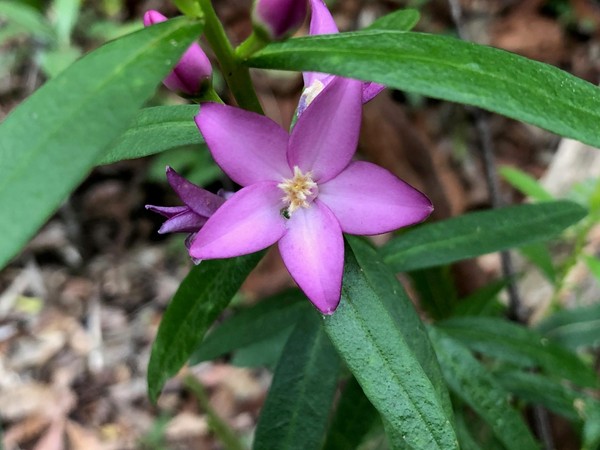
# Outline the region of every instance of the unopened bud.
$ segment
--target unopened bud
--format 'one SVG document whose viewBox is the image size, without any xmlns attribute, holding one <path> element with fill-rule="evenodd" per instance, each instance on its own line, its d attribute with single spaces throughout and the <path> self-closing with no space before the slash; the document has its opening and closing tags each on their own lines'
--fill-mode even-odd
<svg viewBox="0 0 600 450">
<path fill-rule="evenodd" d="M 252 14 L 253 24 L 256 31 L 262 37 L 268 40 L 280 40 L 286 38 L 297 30 L 303 22 L 307 13 L 307 0 L 255 0 Z"/>
<path fill-rule="evenodd" d="M 212 74 L 212 67 L 208 58 L 198 43 L 194 43 L 189 47 L 175 66 L 172 71 L 162 82 L 171 90 L 189 95 L 198 95 L 211 80 Z M 166 21 L 166 17 L 157 11 L 151 10 L 145 13 L 143 21 L 145 26 L 149 26 L 158 23 Z"/>
</svg>

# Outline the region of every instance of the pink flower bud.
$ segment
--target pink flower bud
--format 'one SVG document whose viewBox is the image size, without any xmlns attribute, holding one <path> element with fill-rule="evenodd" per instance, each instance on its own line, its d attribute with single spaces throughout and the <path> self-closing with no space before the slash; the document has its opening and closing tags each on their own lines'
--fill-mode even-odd
<svg viewBox="0 0 600 450">
<path fill-rule="evenodd" d="M 255 0 L 252 17 L 255 29 L 264 34 L 271 40 L 280 40 L 292 34 L 303 22 L 307 13 L 307 0 Z"/>
<path fill-rule="evenodd" d="M 186 51 L 180 60 L 175 66 L 173 70 L 163 81 L 166 86 L 173 91 L 180 92 L 190 95 L 197 95 L 203 88 L 205 84 L 210 82 L 212 75 L 212 66 L 207 56 L 198 44 L 194 42 Z M 158 23 L 166 21 L 166 17 L 157 11 L 151 10 L 145 13 L 143 20 L 145 26 L 149 26 Z"/>
</svg>

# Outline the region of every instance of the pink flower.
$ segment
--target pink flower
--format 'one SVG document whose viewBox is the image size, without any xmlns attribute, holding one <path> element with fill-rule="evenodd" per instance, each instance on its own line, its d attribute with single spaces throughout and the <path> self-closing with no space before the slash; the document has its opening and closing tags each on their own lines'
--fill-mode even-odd
<svg viewBox="0 0 600 450">
<path fill-rule="evenodd" d="M 303 22 L 306 16 L 307 10 L 307 0 L 255 0 L 252 16 L 254 27 L 269 40 L 280 40 L 292 34 Z"/>
<path fill-rule="evenodd" d="M 181 92 L 188 95 L 197 95 L 202 91 L 206 84 L 210 83 L 212 75 L 212 66 L 207 56 L 198 44 L 194 42 L 186 51 L 171 73 L 162 82 L 171 90 L 177 92 Z M 143 21 L 145 26 L 149 26 L 158 23 L 166 21 L 167 17 L 156 11 L 150 10 L 145 13 Z"/>
<path fill-rule="evenodd" d="M 166 207 L 151 205 L 146 205 L 145 208 L 151 211 L 162 215 L 167 218 L 157 233 L 161 234 L 182 232 L 192 234 L 186 241 L 186 246 L 188 246 L 191 239 L 200 228 L 205 224 L 208 219 L 225 201 L 223 197 L 212 193 L 201 188 L 190 182 L 181 176 L 171 167 L 167 167 L 166 172 L 168 181 L 170 185 L 180 198 L 184 202 L 185 206 Z"/>
<path fill-rule="evenodd" d="M 339 32 L 334 20 L 323 0 L 310 0 L 311 10 L 311 18 L 309 31 L 309 35 L 335 34 Z M 298 111 L 299 116 L 323 89 L 328 84 L 337 76 L 315 72 L 304 72 L 303 74 L 305 89 L 300 99 Z M 366 103 L 372 99 L 383 90 L 386 86 L 372 82 L 364 82 L 362 89 L 362 102 Z"/>
<path fill-rule="evenodd" d="M 191 243 L 190 256 L 200 259 L 229 258 L 258 251 L 278 242 L 280 253 L 291 275 L 315 306 L 324 314 L 332 314 L 340 300 L 344 255 L 343 232 L 360 235 L 380 234 L 424 220 L 432 210 L 431 204 L 425 196 L 384 169 L 367 162 L 351 162 L 357 146 L 361 119 L 361 82 L 335 77 L 299 118 L 291 134 L 266 117 L 230 106 L 213 103 L 204 104 L 196 122 L 217 164 L 237 183 L 244 186 L 210 217 Z"/>
</svg>

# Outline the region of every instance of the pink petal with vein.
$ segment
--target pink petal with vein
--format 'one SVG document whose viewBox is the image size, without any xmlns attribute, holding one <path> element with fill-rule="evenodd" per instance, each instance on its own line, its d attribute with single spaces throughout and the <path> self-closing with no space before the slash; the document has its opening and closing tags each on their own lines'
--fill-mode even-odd
<svg viewBox="0 0 600 450">
<path fill-rule="evenodd" d="M 286 160 L 286 149 L 289 135 L 280 126 L 270 119 L 261 115 L 230 106 L 214 103 L 206 103 L 201 106 L 200 112 L 195 118 L 196 123 L 202 134 L 216 162 L 230 178 L 240 185 L 244 186 L 263 181 L 272 181 L 290 177 L 291 173 Z"/>
<path fill-rule="evenodd" d="M 364 235 L 371 235 L 387 232 L 423 221 L 429 216 L 433 208 L 428 198 L 423 194 L 381 167 L 367 162 L 352 162 L 345 170 L 332 180 L 324 184 L 319 185 L 319 195 L 318 199 L 328 206 L 337 218 L 343 231 L 351 234 Z"/>
<path fill-rule="evenodd" d="M 305 173 L 310 171 L 317 182 L 325 182 L 336 176 L 347 166 L 356 150 L 361 122 L 362 98 L 362 84 L 358 81 L 344 78 L 336 77 L 310 104 L 299 118 L 291 134 L 288 151 L 288 160 L 291 168 L 297 166 Z"/>
<path fill-rule="evenodd" d="M 289 231 L 279 240 L 279 249 L 284 262 L 291 275 L 313 304 L 324 314 L 332 314 L 340 302 L 343 269 L 344 247 L 342 233 L 338 222 L 330 210 L 317 200 L 308 208 L 301 208 L 293 213 L 288 225 Z"/>
<path fill-rule="evenodd" d="M 311 12 L 311 18 L 310 22 L 309 35 L 334 34 L 339 32 L 336 24 L 332 16 L 324 2 L 321 0 L 310 0 Z M 320 79 L 323 83 L 323 79 L 329 76 L 329 75 L 316 72 L 304 72 L 303 75 L 305 87 L 307 87 L 311 85 L 315 79 Z"/>
<path fill-rule="evenodd" d="M 283 218 L 280 212 L 283 207 L 281 199 L 283 193 L 277 186 L 277 182 L 261 182 L 242 189 L 235 194 L 216 211 L 197 234 L 191 245 L 189 252 L 193 258 L 202 259 L 213 259 L 234 257 L 251 253 L 261 250 L 275 243 L 285 234 L 287 220 Z"/>
</svg>

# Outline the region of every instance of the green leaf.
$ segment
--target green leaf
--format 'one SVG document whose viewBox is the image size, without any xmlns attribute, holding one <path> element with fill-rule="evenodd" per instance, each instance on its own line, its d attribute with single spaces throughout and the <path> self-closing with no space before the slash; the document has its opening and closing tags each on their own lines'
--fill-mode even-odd
<svg viewBox="0 0 600 450">
<path fill-rule="evenodd" d="M 472 350 L 507 362 L 525 367 L 537 366 L 549 376 L 559 379 L 565 379 L 584 387 L 598 387 L 598 378 L 593 370 L 580 359 L 576 354 L 544 337 L 538 332 L 502 319 L 480 317 L 472 318 L 465 317 L 446 320 L 438 324 L 438 328 Z"/>
<path fill-rule="evenodd" d="M 457 294 L 453 276 L 449 266 L 437 267 L 414 271 L 409 274 L 411 285 L 418 294 L 419 303 L 431 318 L 437 320 L 448 317 L 457 300 Z"/>
<path fill-rule="evenodd" d="M 230 361 L 231 364 L 240 367 L 266 367 L 273 371 L 282 354 L 285 344 L 293 330 L 293 326 L 286 328 L 278 333 L 260 341 L 255 342 L 247 346 L 235 350 Z"/>
<path fill-rule="evenodd" d="M 142 109 L 128 129 L 115 141 L 111 145 L 101 157 L 98 164 L 108 164 L 122 160 L 138 158 L 147 156 L 185 145 L 202 144 L 203 140 L 194 120 L 194 116 L 198 114 L 199 107 L 195 105 L 180 105 L 176 106 L 161 106 Z"/>
<path fill-rule="evenodd" d="M 163 78 L 202 29 L 202 24 L 184 19 L 179 19 L 158 24 L 107 44 L 79 60 L 61 74 L 44 85 L 10 114 L 0 126 L 0 209 L 10 212 L 10 220 L 0 221 L 0 233 L 3 237 L 0 246 L 0 267 L 4 266 L 19 250 L 93 167 L 106 147 L 125 130 L 145 100 L 152 95 L 158 82 Z"/>
<path fill-rule="evenodd" d="M 556 280 L 556 271 L 552 260 L 552 256 L 547 246 L 543 243 L 537 243 L 522 247 L 520 251 L 531 263 L 535 265 L 546 278 L 549 281 L 554 284 Z"/>
<path fill-rule="evenodd" d="M 554 198 L 537 180 L 527 173 L 521 170 L 507 166 L 502 166 L 499 171 L 503 178 L 515 188 L 525 195 L 533 199 L 541 202 L 554 200 Z"/>
<path fill-rule="evenodd" d="M 407 445 L 415 448 L 440 449 L 448 450 L 458 448 L 452 425 L 452 415 L 447 392 L 442 381 L 436 357 L 430 345 L 424 327 L 394 274 L 379 260 L 375 251 L 366 243 L 358 238 L 348 237 L 349 244 L 346 248 L 346 261 L 341 303 L 335 313 L 325 317 L 325 328 L 334 345 L 361 386 L 365 394 L 397 434 L 403 437 Z"/>
<path fill-rule="evenodd" d="M 165 382 L 183 366 L 202 340 L 206 332 L 212 323 L 229 303 L 243 282 L 265 253 L 260 252 L 236 258 L 220 260 L 208 260 L 193 268 L 181 284 L 163 316 L 151 353 L 147 374 L 148 390 L 151 401 L 155 402 Z"/>
<path fill-rule="evenodd" d="M 481 364 L 471 355 L 470 351 L 438 329 L 431 327 L 429 331 L 446 380 L 452 391 L 464 401 L 488 423 L 497 438 L 509 449 L 530 450 L 537 450 L 538 446 L 519 413 L 512 408 L 509 403 L 509 396 L 497 383 Z"/>
<path fill-rule="evenodd" d="M 600 135 L 596 131 L 600 118 L 600 89 L 592 84 L 551 66 L 504 51 L 447 37 L 420 33 L 384 30 L 368 30 L 357 32 L 304 37 L 271 44 L 250 58 L 248 64 L 253 67 L 301 71 L 314 71 L 378 82 L 390 87 L 442 99 L 476 106 L 542 127 L 558 134 L 576 139 L 596 147 L 600 147 Z"/>
<path fill-rule="evenodd" d="M 505 308 L 498 300 L 498 294 L 507 286 L 508 282 L 506 279 L 501 279 L 485 286 L 474 292 L 470 295 L 459 300 L 452 312 L 451 316 L 499 316 Z"/>
<path fill-rule="evenodd" d="M 53 0 L 51 7 L 52 11 L 53 23 L 59 46 L 67 46 L 70 44 L 72 31 L 76 24 L 79 14 L 81 0 Z"/>
<path fill-rule="evenodd" d="M 224 355 L 232 351 L 266 339 L 280 333 L 286 329 L 294 326 L 298 320 L 299 315 L 308 312 L 312 307 L 304 295 L 299 290 L 292 290 L 272 297 L 262 301 L 253 306 L 244 308 L 212 330 L 195 350 L 190 359 L 192 365 Z"/>
<path fill-rule="evenodd" d="M 576 350 L 582 348 L 596 348 L 600 347 L 600 304 L 594 304 L 594 305 L 564 310 L 557 312 L 538 324 L 537 330 L 549 338 L 569 348 Z"/>
<path fill-rule="evenodd" d="M 12 25 L 16 25 L 25 31 L 43 39 L 52 40 L 56 37 L 53 31 L 42 14 L 33 7 L 26 4 L 14 1 L 0 1 L 0 17 L 6 20 Z"/>
<path fill-rule="evenodd" d="M 287 342 L 274 374 L 273 381 L 259 419 L 253 448 L 261 450 L 303 450 L 320 449 L 324 439 L 324 434 L 337 385 L 337 381 L 340 370 L 340 361 L 322 326 L 321 320 L 314 311 L 307 311 L 301 318 Z"/>
<path fill-rule="evenodd" d="M 509 371 L 503 370 L 493 374 L 496 380 L 505 390 L 514 394 L 531 404 L 538 404 L 570 420 L 577 421 L 582 420 L 575 406 L 583 403 L 585 396 L 555 380 L 539 374 L 519 371 Z"/>
<path fill-rule="evenodd" d="M 420 14 L 418 10 L 412 9 L 404 9 L 402 10 L 398 10 L 379 18 L 369 25 L 365 30 L 381 30 L 404 31 L 409 31 L 417 24 L 420 18 Z"/>
<path fill-rule="evenodd" d="M 600 258 L 594 256 L 584 255 L 584 260 L 587 266 L 591 273 L 596 279 L 600 284 Z"/>
<path fill-rule="evenodd" d="M 561 233 L 564 229 L 586 216 L 586 210 L 577 204 L 565 200 L 532 205 L 528 204 L 475 212 L 438 222 L 423 225 L 408 231 L 390 240 L 380 251 L 384 259 L 396 272 L 401 272 L 442 265 L 510 248 L 547 240 Z"/>
<path fill-rule="evenodd" d="M 376 410 L 367 398 L 355 378 L 351 378 L 347 383 L 343 390 L 330 427 L 327 434 L 327 440 L 322 450 L 343 450 L 360 448 L 359 446 L 370 430 L 379 421 L 379 416 Z"/>
</svg>

